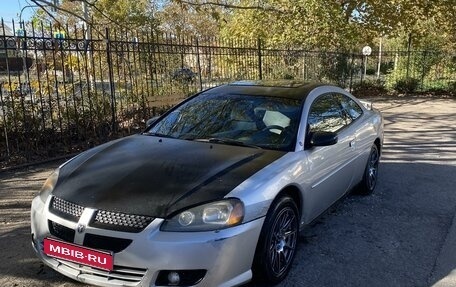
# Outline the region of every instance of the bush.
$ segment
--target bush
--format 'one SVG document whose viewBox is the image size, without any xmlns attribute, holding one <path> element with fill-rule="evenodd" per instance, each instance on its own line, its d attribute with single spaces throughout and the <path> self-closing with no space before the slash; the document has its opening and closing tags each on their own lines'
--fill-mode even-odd
<svg viewBox="0 0 456 287">
<path fill-rule="evenodd" d="M 334 53 L 329 53 L 321 52 L 320 55 L 320 61 L 321 69 L 319 72 L 319 80 L 322 81 L 334 83 L 340 86 L 345 86 L 346 80 L 349 76 L 350 68 L 349 69 L 350 58 L 350 54 Z"/>
<path fill-rule="evenodd" d="M 417 90 L 420 83 L 421 82 L 417 79 L 408 77 L 410 78 L 406 78 L 400 79 L 394 83 L 393 88 L 396 91 L 402 93 L 412 93 L 416 91 Z"/>
<path fill-rule="evenodd" d="M 194 72 L 189 68 L 182 68 L 174 71 L 172 75 L 172 79 L 180 83 L 185 84 L 192 84 L 195 82 L 197 75 L 198 74 Z"/>
<path fill-rule="evenodd" d="M 372 81 L 367 81 L 356 83 L 352 86 L 352 94 L 357 97 L 369 97 L 382 96 L 388 94 L 388 92 L 385 86 L 384 82 L 383 82 L 379 80 L 376 80 Z"/>
<path fill-rule="evenodd" d="M 448 85 L 448 90 L 452 95 L 456 95 L 456 81 L 454 82 L 449 82 Z"/>
<path fill-rule="evenodd" d="M 366 71 L 366 75 L 376 75 L 377 71 L 378 70 L 374 67 L 367 67 Z"/>
</svg>

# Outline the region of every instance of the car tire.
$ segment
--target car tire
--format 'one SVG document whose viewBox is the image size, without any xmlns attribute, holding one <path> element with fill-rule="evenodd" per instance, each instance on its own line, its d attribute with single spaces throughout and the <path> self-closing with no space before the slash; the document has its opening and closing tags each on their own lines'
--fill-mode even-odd
<svg viewBox="0 0 456 287">
<path fill-rule="evenodd" d="M 288 273 L 291 267 L 296 252 L 299 233 L 299 214 L 297 206 L 293 199 L 288 196 L 283 196 L 274 201 L 265 219 L 257 246 L 254 260 L 252 268 L 254 281 L 262 284 L 259 286 L 272 286 L 282 281 Z"/>
<path fill-rule="evenodd" d="M 362 195 L 367 195 L 371 194 L 374 190 L 376 186 L 378 179 L 378 170 L 379 160 L 380 156 L 378 148 L 375 143 L 371 148 L 371 149 L 366 165 L 363 176 L 363 178 L 358 187 L 357 192 Z"/>
</svg>

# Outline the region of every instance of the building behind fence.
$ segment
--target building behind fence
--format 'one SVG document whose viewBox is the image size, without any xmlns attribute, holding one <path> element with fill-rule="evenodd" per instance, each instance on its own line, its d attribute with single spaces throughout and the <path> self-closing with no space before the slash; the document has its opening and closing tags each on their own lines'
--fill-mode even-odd
<svg viewBox="0 0 456 287">
<path fill-rule="evenodd" d="M 85 38 L 87 31 L 66 27 L 65 34 L 42 24 L 38 28 L 16 35 L 6 30 L 0 31 L 0 166 L 31 162 L 77 152 L 117 137 L 139 132 L 144 128 L 146 120 L 194 93 L 201 90 L 238 79 L 293 79 L 330 82 L 351 89 L 360 82 L 378 80 L 391 85 L 404 78 L 413 78 L 421 90 L 452 87 L 456 80 L 456 55 L 425 51 L 401 51 L 373 52 L 367 59 L 361 54 L 264 47 L 261 41 L 233 41 L 218 39 L 179 38 L 171 35 L 142 34 L 105 30 Z"/>
</svg>

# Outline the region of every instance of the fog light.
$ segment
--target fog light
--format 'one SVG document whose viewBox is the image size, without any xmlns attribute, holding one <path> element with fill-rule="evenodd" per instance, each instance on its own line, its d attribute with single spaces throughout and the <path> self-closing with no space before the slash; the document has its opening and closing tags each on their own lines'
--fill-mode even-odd
<svg viewBox="0 0 456 287">
<path fill-rule="evenodd" d="M 169 285 L 173 286 L 174 285 L 179 285 L 180 281 L 180 277 L 179 273 L 172 271 L 171 273 L 170 271 L 167 277 L 169 282 Z"/>
<path fill-rule="evenodd" d="M 201 282 L 206 274 L 207 270 L 199 269 L 195 270 L 161 270 L 158 275 L 154 285 L 151 284 L 151 286 L 193 286 Z"/>
</svg>

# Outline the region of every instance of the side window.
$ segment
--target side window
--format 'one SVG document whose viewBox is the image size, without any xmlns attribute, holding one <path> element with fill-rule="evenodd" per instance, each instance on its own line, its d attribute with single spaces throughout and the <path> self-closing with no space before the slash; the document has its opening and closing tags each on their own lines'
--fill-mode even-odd
<svg viewBox="0 0 456 287">
<path fill-rule="evenodd" d="M 339 94 L 338 97 L 345 112 L 350 116 L 352 122 L 353 121 L 355 120 L 362 115 L 363 111 L 361 107 L 353 100 L 345 95 Z"/>
<path fill-rule="evenodd" d="M 339 102 L 334 94 L 326 94 L 317 98 L 312 105 L 310 109 L 308 118 L 309 132 L 317 132 L 321 131 L 326 132 L 336 132 L 348 124 L 346 120 L 346 116 Z"/>
</svg>

